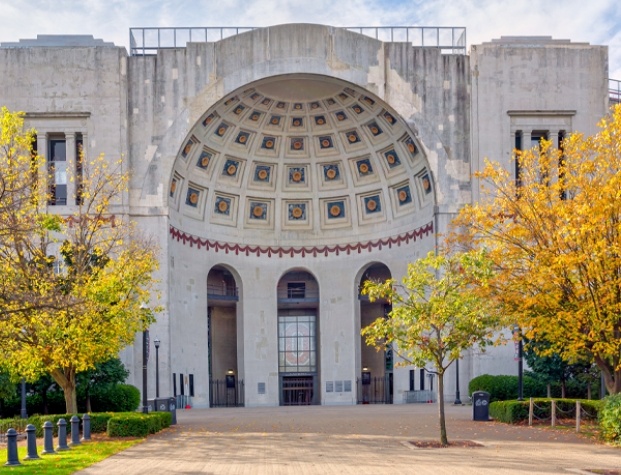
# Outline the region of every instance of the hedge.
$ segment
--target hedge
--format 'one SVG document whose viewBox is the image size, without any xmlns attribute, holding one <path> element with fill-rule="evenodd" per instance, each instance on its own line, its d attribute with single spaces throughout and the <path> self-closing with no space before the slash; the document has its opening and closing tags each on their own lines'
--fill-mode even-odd
<svg viewBox="0 0 621 475">
<path fill-rule="evenodd" d="M 172 417 L 169 412 L 154 412 L 149 414 L 133 413 L 127 413 L 115 415 L 108 420 L 107 431 L 108 436 L 113 437 L 146 437 L 147 435 L 156 433 L 165 428 L 170 426 Z"/>
<path fill-rule="evenodd" d="M 492 402 L 489 406 L 489 413 L 491 418 L 498 421 L 512 424 L 522 421 L 528 420 L 529 412 L 529 401 L 507 400 L 509 401 L 498 401 Z M 556 400 L 557 410 L 566 412 L 575 409 L 577 399 L 558 399 L 536 398 L 533 400 L 535 405 L 533 413 L 536 418 L 544 419 L 551 417 L 551 401 Z M 597 419 L 603 402 L 599 400 L 587 400 L 579 399 L 582 408 L 587 414 L 582 416 L 583 419 Z M 557 411 L 557 416 L 561 415 Z"/>
<path fill-rule="evenodd" d="M 490 375 L 486 374 L 473 378 L 469 383 L 468 389 L 470 394 L 476 391 L 485 391 L 490 393 L 490 401 L 504 401 L 516 398 L 518 394 L 518 377 L 509 375 Z M 525 398 L 534 397 L 545 397 L 547 392 L 546 384 L 527 375 L 523 375 L 523 395 Z"/>
</svg>

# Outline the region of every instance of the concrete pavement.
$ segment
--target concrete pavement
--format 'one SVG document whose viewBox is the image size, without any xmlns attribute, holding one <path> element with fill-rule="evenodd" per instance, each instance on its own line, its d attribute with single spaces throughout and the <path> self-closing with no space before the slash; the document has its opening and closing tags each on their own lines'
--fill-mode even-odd
<svg viewBox="0 0 621 475">
<path fill-rule="evenodd" d="M 178 425 L 157 435 L 149 437 L 146 441 L 78 473 L 83 475 L 192 474 L 340 474 L 525 474 L 599 473 L 612 475 L 614 470 L 621 470 L 621 450 L 589 441 L 570 430 L 552 430 L 547 428 L 514 426 L 493 422 L 473 422 L 470 406 L 447 406 L 448 440 L 472 440 L 481 443 L 483 447 L 472 448 L 416 449 L 409 442 L 413 440 L 439 440 L 437 406 L 429 404 L 406 405 L 322 406 L 260 408 L 195 409 L 178 411 Z"/>
</svg>

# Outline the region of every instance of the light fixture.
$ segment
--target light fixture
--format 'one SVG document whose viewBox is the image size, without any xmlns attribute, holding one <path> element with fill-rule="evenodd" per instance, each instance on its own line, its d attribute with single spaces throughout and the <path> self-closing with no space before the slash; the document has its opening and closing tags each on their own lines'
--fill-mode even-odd
<svg viewBox="0 0 621 475">
<path fill-rule="evenodd" d="M 234 374 L 234 370 L 232 369 L 228 369 L 227 372 L 227 374 L 232 375 Z"/>
</svg>

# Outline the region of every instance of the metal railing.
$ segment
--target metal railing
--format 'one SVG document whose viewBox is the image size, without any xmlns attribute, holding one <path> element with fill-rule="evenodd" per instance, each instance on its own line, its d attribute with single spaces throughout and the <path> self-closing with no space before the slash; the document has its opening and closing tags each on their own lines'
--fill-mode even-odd
<svg viewBox="0 0 621 475">
<path fill-rule="evenodd" d="M 609 101 L 610 105 L 619 104 L 621 103 L 621 81 L 613 79 L 608 79 Z"/>
<path fill-rule="evenodd" d="M 238 300 L 238 289 L 236 286 L 225 283 L 221 284 L 207 284 L 207 293 L 209 298 L 226 298 L 232 300 Z"/>
<path fill-rule="evenodd" d="M 134 56 L 155 55 L 157 51 L 163 49 L 184 48 L 189 42 L 214 42 L 257 29 L 260 27 L 138 27 L 130 29 L 130 55 Z M 339 27 L 341 28 L 386 42 L 406 42 L 419 47 L 439 48 L 445 54 L 466 54 L 466 27 L 388 26 L 380 27 L 372 26 L 364 27 Z"/>
<path fill-rule="evenodd" d="M 210 379 L 210 389 L 210 407 L 244 407 L 244 381 L 232 379 L 228 380 L 218 380 Z"/>
<path fill-rule="evenodd" d="M 383 377 L 371 377 L 368 381 L 364 381 L 360 378 L 357 378 L 356 382 L 357 390 L 357 404 L 392 404 L 392 390 L 389 375 L 387 374 Z"/>
</svg>

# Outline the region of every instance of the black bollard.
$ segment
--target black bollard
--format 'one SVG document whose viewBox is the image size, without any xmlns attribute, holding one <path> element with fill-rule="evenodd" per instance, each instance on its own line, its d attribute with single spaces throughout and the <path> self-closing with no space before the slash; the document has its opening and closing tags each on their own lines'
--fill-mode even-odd
<svg viewBox="0 0 621 475">
<path fill-rule="evenodd" d="M 80 422 L 79 418 L 75 415 L 73 416 L 72 416 L 70 420 L 71 424 L 71 446 L 81 445 L 79 430 Z"/>
<path fill-rule="evenodd" d="M 47 421 L 43 424 L 44 438 L 44 449 L 41 454 L 54 454 L 56 453 L 53 447 L 53 425 L 51 421 Z"/>
<path fill-rule="evenodd" d="M 17 444 L 17 432 L 14 428 L 9 428 L 6 434 L 7 440 L 7 462 L 3 465 L 10 466 L 21 465 L 18 457 Z"/>
<path fill-rule="evenodd" d="M 71 448 L 67 444 L 67 435 L 66 428 L 67 424 L 64 418 L 60 418 L 57 424 L 58 426 L 58 445 L 56 449 L 58 451 L 68 450 Z"/>
<path fill-rule="evenodd" d="M 37 452 L 36 429 L 34 425 L 28 424 L 26 428 L 27 438 L 27 455 L 24 460 L 32 460 L 40 458 Z"/>
<path fill-rule="evenodd" d="M 91 439 L 91 432 L 90 415 L 88 414 L 84 414 L 83 419 L 83 434 L 82 441 L 90 441 Z"/>
</svg>

